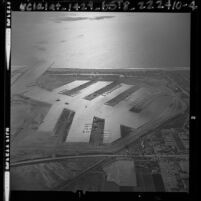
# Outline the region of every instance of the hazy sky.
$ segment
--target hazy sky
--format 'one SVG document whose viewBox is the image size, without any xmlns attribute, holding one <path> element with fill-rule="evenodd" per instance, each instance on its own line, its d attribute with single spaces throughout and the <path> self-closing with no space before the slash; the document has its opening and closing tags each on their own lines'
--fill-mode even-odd
<svg viewBox="0 0 201 201">
<path fill-rule="evenodd" d="M 31 67 L 40 65 L 47 61 L 54 61 L 58 67 L 71 68 L 139 68 L 144 67 L 148 68 L 159 67 L 188 67 L 190 64 L 190 14 L 186 13 L 127 13 L 81 12 L 54 12 L 12 12 L 12 52 L 11 50 L 12 65 L 25 65 Z"/>
</svg>

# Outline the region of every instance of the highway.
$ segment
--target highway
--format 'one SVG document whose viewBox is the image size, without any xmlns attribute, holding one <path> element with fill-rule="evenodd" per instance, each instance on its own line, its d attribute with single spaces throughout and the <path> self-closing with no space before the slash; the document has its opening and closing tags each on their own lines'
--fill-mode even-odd
<svg viewBox="0 0 201 201">
<path fill-rule="evenodd" d="M 17 162 L 13 163 L 10 164 L 11 167 L 23 166 L 35 164 L 39 163 L 54 162 L 67 159 L 89 158 L 106 157 L 122 157 L 137 158 L 141 157 L 142 158 L 146 157 L 149 158 L 185 158 L 189 157 L 188 154 L 180 154 L 182 155 L 176 154 L 177 155 L 169 154 L 161 154 L 157 155 L 153 154 L 143 154 L 139 155 L 135 154 L 87 154 L 85 155 L 78 155 L 66 156 L 52 157 L 37 159 L 22 161 Z"/>
<path fill-rule="evenodd" d="M 154 130 L 163 123 L 181 113 L 186 109 L 184 103 L 183 105 L 182 102 L 178 101 L 178 98 L 175 98 L 173 107 L 169 108 L 168 108 L 155 119 L 152 120 L 137 129 L 134 134 L 129 135 L 121 140 L 109 145 L 110 146 L 102 146 L 90 149 L 85 149 L 85 154 L 79 155 L 68 155 L 54 158 L 52 157 L 44 158 L 29 160 L 20 161 L 12 163 L 11 162 L 11 167 L 16 166 L 20 166 L 33 164 L 38 163 L 48 162 L 60 160 L 77 158 L 92 157 L 107 157 L 105 156 L 112 157 L 119 156 L 117 153 L 126 146 L 130 144 L 136 140 L 140 137 Z M 45 148 L 43 147 L 37 147 L 37 149 L 42 151 L 42 148 Z M 182 105 L 184 107 L 180 107 L 178 111 L 178 107 L 181 103 Z M 69 147 L 69 150 L 67 149 L 64 151 L 71 151 L 71 147 Z M 81 149 L 79 153 L 83 152 Z M 46 146 L 45 150 L 48 149 Z"/>
<path fill-rule="evenodd" d="M 135 132 L 130 135 L 129 135 L 120 141 L 114 143 L 106 147 L 101 146 L 94 149 L 92 149 L 86 150 L 87 154 L 83 155 L 75 155 L 67 156 L 53 157 L 37 159 L 22 161 L 11 163 L 11 167 L 18 166 L 28 165 L 37 163 L 50 162 L 60 160 L 79 158 L 94 157 L 111 157 L 122 156 L 122 155 L 115 154 L 113 153 L 117 152 L 147 133 L 152 131 L 162 124 L 163 123 L 181 113 L 185 111 L 186 107 L 176 96 L 173 101 L 175 101 L 172 103 L 174 103 L 172 107 L 168 108 L 164 111 L 158 116 L 145 124 L 137 129 Z M 35 76 L 36 78 L 41 72 L 45 72 L 45 70 L 50 68 L 51 67 L 53 63 L 50 65 L 46 65 L 42 70 L 37 68 L 38 70 Z M 136 156 L 136 155 L 132 157 L 156 157 L 152 155 L 150 155 Z M 24 74 L 24 80 L 29 78 L 27 78 Z M 168 157 L 163 155 L 159 157 Z M 175 155 L 171 155 L 170 157 L 175 157 Z M 100 154 L 94 154 L 95 152 L 97 153 L 99 152 Z M 37 147 L 38 150 L 41 147 Z M 128 158 L 128 155 L 123 155 L 123 156 L 127 156 Z M 28 73 L 31 74 L 31 72 Z M 43 148 L 42 146 L 41 149 Z M 90 154 L 88 153 L 91 152 Z"/>
<path fill-rule="evenodd" d="M 27 70 L 23 73 L 21 75 L 19 80 L 18 78 L 14 84 L 12 84 L 11 90 L 12 94 L 18 94 L 22 93 L 27 90 L 28 86 L 27 85 L 31 84 L 29 83 L 34 83 L 38 77 L 40 77 L 44 72 L 50 68 L 51 68 L 54 63 L 55 62 L 48 62 L 44 64 L 43 65 L 32 68 L 33 67 L 28 68 L 27 66 Z"/>
</svg>

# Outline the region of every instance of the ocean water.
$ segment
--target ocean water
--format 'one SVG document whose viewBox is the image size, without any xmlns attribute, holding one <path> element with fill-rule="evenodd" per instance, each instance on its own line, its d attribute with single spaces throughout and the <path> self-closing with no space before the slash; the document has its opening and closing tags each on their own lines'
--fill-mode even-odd
<svg viewBox="0 0 201 201">
<path fill-rule="evenodd" d="M 47 62 L 55 62 L 53 67 L 70 68 L 161 68 L 188 67 L 190 62 L 190 14 L 186 13 L 121 13 L 76 12 L 53 12 L 49 13 L 39 12 L 12 12 L 11 59 L 12 65 L 25 65 L 32 68 L 42 65 Z"/>
</svg>

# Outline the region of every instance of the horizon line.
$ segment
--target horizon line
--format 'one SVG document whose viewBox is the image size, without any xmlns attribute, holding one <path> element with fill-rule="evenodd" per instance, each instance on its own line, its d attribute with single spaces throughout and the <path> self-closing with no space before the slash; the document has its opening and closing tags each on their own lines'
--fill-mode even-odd
<svg viewBox="0 0 201 201">
<path fill-rule="evenodd" d="M 76 68 L 70 67 L 72 68 L 64 67 L 53 67 L 50 69 L 65 69 L 63 70 L 67 69 L 65 70 L 69 69 L 73 69 L 77 70 L 75 69 L 84 70 L 142 70 L 140 69 L 145 70 L 143 69 L 150 70 L 190 70 L 190 66 L 188 67 L 170 67 L 172 68 L 167 67 L 161 68 L 163 67 L 159 68 L 161 67 L 151 68 L 143 68 L 145 67 L 141 68 Z"/>
</svg>

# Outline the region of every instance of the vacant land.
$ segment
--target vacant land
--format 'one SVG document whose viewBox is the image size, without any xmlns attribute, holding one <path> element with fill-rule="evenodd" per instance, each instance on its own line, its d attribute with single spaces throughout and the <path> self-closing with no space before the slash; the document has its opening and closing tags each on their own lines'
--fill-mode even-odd
<svg viewBox="0 0 201 201">
<path fill-rule="evenodd" d="M 187 143 L 186 141 L 188 133 L 186 119 L 188 115 L 189 81 L 188 71 L 182 72 L 182 78 L 178 78 L 179 72 L 156 70 L 116 70 L 90 70 L 56 69 L 50 68 L 36 79 L 35 86 L 27 87 L 27 91 L 20 94 L 16 94 L 11 97 L 11 163 L 26 160 L 49 158 L 53 160 L 61 156 L 76 156 L 126 153 L 137 154 L 146 154 L 150 155 L 163 153 L 167 154 L 187 154 Z M 72 182 L 72 188 L 66 188 L 74 190 L 81 188 L 88 190 L 103 190 L 112 189 L 116 191 L 125 191 L 129 190 L 138 191 L 166 191 L 174 188 L 166 187 L 170 184 L 164 184 L 164 175 L 154 167 L 151 173 L 151 163 L 147 162 L 149 171 L 142 168 L 141 162 L 135 163 L 136 183 L 130 186 L 128 179 L 121 178 L 114 174 L 112 179 L 107 179 L 107 173 L 103 170 L 105 166 L 100 170 L 90 172 L 91 168 L 100 168 L 102 157 L 94 157 L 86 164 L 84 159 L 73 159 L 73 168 L 68 171 L 68 167 L 57 162 L 31 164 L 26 166 L 12 167 L 12 189 L 20 189 L 51 190 L 63 185 L 67 182 Z M 167 131 L 162 131 L 169 136 L 158 142 L 159 137 L 148 140 L 143 136 L 151 136 L 156 131 L 168 127 Z M 178 133 L 172 130 L 176 119 L 177 129 L 183 128 Z M 71 172 L 82 164 L 84 165 L 77 173 Z M 90 178 L 88 185 L 85 180 L 87 174 Z M 78 184 L 79 178 L 83 178 L 82 183 Z M 94 180 L 98 183 L 92 187 Z M 186 192 L 187 186 L 181 188 Z M 32 186 L 29 182 L 34 178 Z M 185 178 L 178 180 L 184 182 Z M 18 184 L 20 179 L 22 183 Z M 16 82 L 20 82 L 19 78 Z"/>
</svg>

